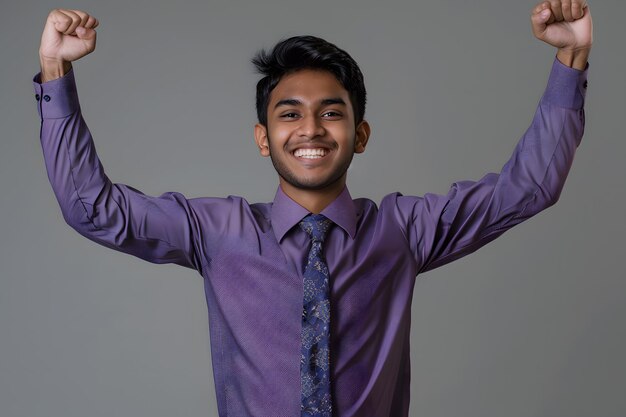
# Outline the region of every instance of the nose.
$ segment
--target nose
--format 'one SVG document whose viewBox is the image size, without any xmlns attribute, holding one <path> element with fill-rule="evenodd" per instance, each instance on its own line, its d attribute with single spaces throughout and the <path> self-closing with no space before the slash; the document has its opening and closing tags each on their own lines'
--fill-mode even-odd
<svg viewBox="0 0 626 417">
<path fill-rule="evenodd" d="M 312 139 L 319 136 L 323 136 L 325 134 L 325 130 L 321 120 L 313 115 L 308 115 L 303 117 L 298 128 L 298 135 L 302 137 L 306 137 Z"/>
</svg>

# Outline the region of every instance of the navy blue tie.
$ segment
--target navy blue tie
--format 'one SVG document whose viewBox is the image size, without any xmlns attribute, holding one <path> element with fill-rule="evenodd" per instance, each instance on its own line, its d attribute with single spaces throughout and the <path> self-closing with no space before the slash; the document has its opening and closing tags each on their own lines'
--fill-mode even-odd
<svg viewBox="0 0 626 417">
<path fill-rule="evenodd" d="M 330 385 L 329 343 L 330 335 L 330 303 L 329 274 L 327 265 L 322 254 L 322 244 L 332 222 L 321 214 L 310 214 L 300 222 L 300 226 L 311 238 L 312 242 L 311 247 L 303 274 L 303 302 L 301 360 L 301 417 L 332 417 L 332 408 Z"/>
</svg>

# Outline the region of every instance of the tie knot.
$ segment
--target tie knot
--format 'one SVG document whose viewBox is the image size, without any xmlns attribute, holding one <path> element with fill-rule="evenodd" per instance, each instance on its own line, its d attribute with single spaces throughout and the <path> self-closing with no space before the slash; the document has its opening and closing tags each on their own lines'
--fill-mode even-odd
<svg viewBox="0 0 626 417">
<path fill-rule="evenodd" d="M 318 241 L 323 242 L 328 231 L 332 225 L 332 221 L 321 214 L 310 214 L 301 220 L 299 224 L 302 229 L 311 237 L 313 241 Z"/>
</svg>

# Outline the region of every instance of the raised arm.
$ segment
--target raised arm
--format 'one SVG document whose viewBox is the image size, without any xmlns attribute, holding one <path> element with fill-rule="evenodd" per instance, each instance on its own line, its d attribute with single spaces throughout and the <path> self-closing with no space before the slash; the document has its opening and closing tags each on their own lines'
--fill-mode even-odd
<svg viewBox="0 0 626 417">
<path fill-rule="evenodd" d="M 584 131 L 584 102 L 587 84 L 587 60 L 592 41 L 592 27 L 590 11 L 583 0 L 567 2 L 556 1 L 539 3 L 532 11 L 531 19 L 534 33 L 536 37 L 558 48 L 545 91 L 540 101 L 531 124 L 516 146 L 511 157 L 503 166 L 500 173 L 489 173 L 477 181 L 459 181 L 454 183 L 446 195 L 427 193 L 422 197 L 396 196 L 396 213 L 400 224 L 407 227 L 405 234 L 415 255 L 419 273 L 441 266 L 475 251 L 514 226 L 556 203 L 563 187 Z"/>
<path fill-rule="evenodd" d="M 49 15 L 45 26 L 40 49 L 40 59 L 42 70 L 33 79 L 41 125 L 40 138 L 49 179 L 66 222 L 82 235 L 107 247 L 136 256 L 153 263 L 173 263 L 198 270 L 202 268 L 196 248 L 199 234 L 197 218 L 188 200 L 181 193 L 169 192 L 157 197 L 148 196 L 129 186 L 111 182 L 105 173 L 97 154 L 91 134 L 82 116 L 71 62 L 93 51 L 95 46 L 97 20 L 86 13 L 75 10 L 55 9 Z"/>
</svg>

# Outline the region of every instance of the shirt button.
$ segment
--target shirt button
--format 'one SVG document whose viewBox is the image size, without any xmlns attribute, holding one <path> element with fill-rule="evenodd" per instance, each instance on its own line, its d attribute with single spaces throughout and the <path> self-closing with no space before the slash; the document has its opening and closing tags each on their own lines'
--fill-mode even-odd
<svg viewBox="0 0 626 417">
<path fill-rule="evenodd" d="M 46 102 L 49 102 L 51 98 L 50 97 L 49 95 L 44 95 L 43 98 Z"/>
<path fill-rule="evenodd" d="M 38 102 L 40 99 L 40 95 L 38 94 L 36 94 L 35 97 Z"/>
</svg>

